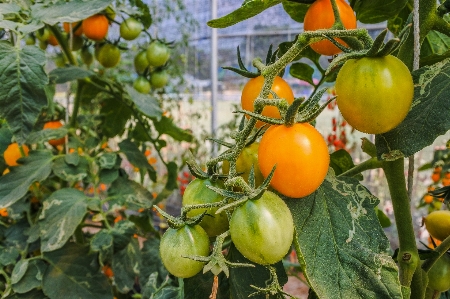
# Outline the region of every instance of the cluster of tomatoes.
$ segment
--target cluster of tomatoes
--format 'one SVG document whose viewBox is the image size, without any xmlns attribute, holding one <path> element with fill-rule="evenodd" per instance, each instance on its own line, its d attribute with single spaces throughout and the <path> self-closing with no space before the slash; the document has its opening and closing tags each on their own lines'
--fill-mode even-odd
<svg viewBox="0 0 450 299">
<path fill-rule="evenodd" d="M 93 63 L 94 57 L 104 68 L 111 68 L 117 66 L 121 58 L 121 47 L 119 44 L 120 39 L 113 43 L 107 39 L 109 28 L 113 22 L 118 23 L 114 20 L 116 15 L 112 8 L 108 7 L 104 12 L 89 17 L 81 21 L 72 23 L 62 23 L 61 35 L 69 44 L 72 51 L 80 51 L 79 54 L 83 63 L 89 66 Z M 166 69 L 166 64 L 170 57 L 170 50 L 167 44 L 159 40 L 153 40 L 149 45 L 135 56 L 134 62 L 135 70 L 139 75 L 133 85 L 136 90 L 142 93 L 149 93 L 153 88 L 157 89 L 162 88 L 166 85 L 169 79 Z M 136 39 L 144 30 L 144 26 L 140 21 L 133 17 L 129 17 L 120 24 L 120 37 L 126 41 L 131 41 Z M 39 44 L 42 49 L 46 49 L 48 44 L 56 47 L 59 46 L 58 40 L 49 28 L 46 27 L 41 29 L 34 34 L 27 37 L 26 42 L 29 45 L 35 45 L 35 37 L 39 40 Z M 64 66 L 66 62 L 64 55 L 60 54 L 56 62 L 58 66 Z M 93 43 L 95 50 L 93 56 L 90 47 Z"/>
</svg>

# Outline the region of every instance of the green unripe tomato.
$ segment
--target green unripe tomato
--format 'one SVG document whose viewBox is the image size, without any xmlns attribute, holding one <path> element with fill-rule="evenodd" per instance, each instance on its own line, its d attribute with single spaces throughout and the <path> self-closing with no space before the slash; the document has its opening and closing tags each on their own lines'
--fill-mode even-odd
<svg viewBox="0 0 450 299">
<path fill-rule="evenodd" d="M 92 53 L 90 51 L 88 47 L 86 47 L 81 50 L 81 58 L 84 64 L 88 65 L 89 66 L 91 65 L 94 59 L 94 57 Z"/>
<path fill-rule="evenodd" d="M 231 238 L 237 249 L 249 260 L 259 264 L 266 265 L 273 264 L 280 261 L 289 252 L 293 240 L 294 228 L 293 219 L 289 209 L 283 200 L 275 194 L 269 191 L 265 191 L 259 199 L 248 200 L 242 205 L 236 208 L 231 216 L 230 225 L 230 232 Z"/>
<path fill-rule="evenodd" d="M 264 180 L 264 178 L 260 170 L 258 162 L 258 155 L 259 143 L 255 142 L 250 145 L 244 148 L 236 161 L 236 172 L 241 173 L 241 175 L 247 183 L 252 166 L 254 170 L 255 180 L 255 185 L 257 186 L 261 185 Z M 229 174 L 229 161 L 223 161 L 222 169 L 224 174 Z"/>
<path fill-rule="evenodd" d="M 427 287 L 435 291 L 444 292 L 450 289 L 450 257 L 446 252 L 442 257 L 437 260 L 431 269 L 427 273 L 429 280 Z"/>
<path fill-rule="evenodd" d="M 137 73 L 141 74 L 149 67 L 149 63 L 148 63 L 146 51 L 141 51 L 135 56 L 134 61 L 134 66 Z"/>
<path fill-rule="evenodd" d="M 133 86 L 139 93 L 148 94 L 151 90 L 151 85 L 149 81 L 144 77 L 143 76 L 139 76 L 134 82 Z"/>
<path fill-rule="evenodd" d="M 39 40 L 39 45 L 40 49 L 45 50 L 47 49 L 48 45 L 46 41 L 43 41 Z"/>
<path fill-rule="evenodd" d="M 27 36 L 25 40 L 26 45 L 35 45 L 36 42 L 35 37 L 31 35 L 27 35 Z"/>
<path fill-rule="evenodd" d="M 49 30 L 46 28 L 40 28 L 35 34 L 36 38 L 40 41 L 47 41 L 51 35 Z"/>
<path fill-rule="evenodd" d="M 195 255 L 202 256 L 209 256 L 209 237 L 199 224 L 194 226 L 185 225 L 178 229 L 169 228 L 164 234 L 161 239 L 160 246 L 160 253 L 163 264 L 170 273 L 181 278 L 188 278 L 194 276 L 202 270 L 204 263 L 186 258 L 181 256 L 191 256 Z"/>
<path fill-rule="evenodd" d="M 143 25 L 139 21 L 134 18 L 131 17 L 121 23 L 120 28 L 120 36 L 126 40 L 133 40 L 139 36 L 143 29 Z"/>
<path fill-rule="evenodd" d="M 119 63 L 121 55 L 118 47 L 114 45 L 110 44 L 105 44 L 105 45 L 101 47 L 98 53 L 98 57 L 97 59 L 102 66 L 106 68 L 110 68 L 115 66 Z"/>
<path fill-rule="evenodd" d="M 65 67 L 65 66 L 67 62 L 67 61 L 64 55 L 62 54 L 60 54 L 56 56 L 54 60 L 56 65 L 56 66 L 61 67 Z"/>
<path fill-rule="evenodd" d="M 214 203 L 222 201 L 225 198 L 207 187 L 208 185 L 220 188 L 224 188 L 223 182 L 218 180 L 215 183 L 210 180 L 194 179 L 187 186 L 183 195 L 182 202 L 182 206 L 192 205 Z M 224 232 L 228 229 L 228 219 L 225 212 L 216 215 L 217 208 L 210 208 L 208 209 L 198 209 L 192 210 L 187 213 L 187 216 L 192 217 L 199 215 L 206 211 L 208 215 L 204 216 L 200 224 L 210 237 L 216 236 Z"/>
<path fill-rule="evenodd" d="M 152 73 L 150 78 L 150 82 L 153 87 L 156 88 L 163 88 L 167 83 L 169 79 L 169 77 L 166 71 L 164 70 L 160 71 L 157 71 Z"/>
<path fill-rule="evenodd" d="M 156 67 L 162 66 L 167 62 L 170 57 L 170 51 L 168 47 L 164 44 L 158 41 L 153 41 L 148 47 L 146 52 L 149 65 Z"/>
</svg>

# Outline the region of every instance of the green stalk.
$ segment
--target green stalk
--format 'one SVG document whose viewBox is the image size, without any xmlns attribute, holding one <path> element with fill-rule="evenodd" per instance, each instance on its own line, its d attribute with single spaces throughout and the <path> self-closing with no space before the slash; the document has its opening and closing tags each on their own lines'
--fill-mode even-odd
<svg viewBox="0 0 450 299">
<path fill-rule="evenodd" d="M 65 39 L 60 30 L 59 30 L 55 27 L 56 25 L 54 26 L 48 26 L 48 27 L 57 40 L 62 50 L 66 56 L 68 60 L 71 65 L 77 65 L 77 63 L 70 50 L 67 39 Z"/>
<path fill-rule="evenodd" d="M 82 80 L 77 80 L 77 89 L 74 101 L 74 105 L 70 122 L 70 126 L 74 128 L 77 122 L 77 118 L 79 110 L 81 99 L 81 93 L 83 84 Z"/>
<path fill-rule="evenodd" d="M 404 159 L 402 158 L 393 161 L 384 162 L 383 167 L 390 191 L 398 234 L 399 244 L 398 262 L 399 268 L 399 277 L 401 285 L 409 288 L 415 271 L 419 263 L 419 257 L 415 237 L 411 213 L 410 200 L 406 188 L 406 182 L 404 174 Z"/>
<path fill-rule="evenodd" d="M 353 177 L 354 176 L 361 173 L 361 172 L 372 169 L 376 169 L 381 167 L 383 162 L 379 161 L 376 157 L 373 157 L 363 162 L 344 172 L 338 175 L 338 177 L 343 176 Z"/>
</svg>

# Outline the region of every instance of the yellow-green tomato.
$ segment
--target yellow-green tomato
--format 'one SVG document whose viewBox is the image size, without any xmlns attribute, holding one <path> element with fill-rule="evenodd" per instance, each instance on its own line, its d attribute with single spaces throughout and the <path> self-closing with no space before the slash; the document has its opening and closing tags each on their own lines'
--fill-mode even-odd
<svg viewBox="0 0 450 299">
<path fill-rule="evenodd" d="M 430 213 L 422 219 L 425 225 L 427 230 L 431 236 L 441 241 L 450 235 L 450 211 L 446 210 L 437 210 L 439 211 L 434 211 Z"/>
<path fill-rule="evenodd" d="M 427 273 L 429 280 L 428 286 L 427 287 L 435 291 L 444 292 L 450 289 L 450 256 L 446 253 L 437 260 L 431 269 Z"/>
<path fill-rule="evenodd" d="M 168 47 L 164 44 L 158 41 L 154 41 L 152 42 L 151 42 L 146 51 L 148 63 L 152 66 L 157 67 L 162 66 L 167 62 L 170 57 L 170 51 Z"/>
<path fill-rule="evenodd" d="M 110 68 L 115 66 L 119 63 L 121 55 L 118 47 L 112 44 L 105 44 L 99 49 L 97 58 L 99 62 L 102 66 L 106 68 Z"/>
<path fill-rule="evenodd" d="M 259 199 L 248 200 L 242 205 L 235 209 L 231 217 L 230 224 L 230 232 L 231 238 L 237 249 L 248 259 L 256 263 L 264 265 L 273 264 L 280 261 L 289 252 L 293 240 L 294 228 L 293 219 L 289 209 L 283 200 L 279 196 L 267 190 Z"/>
<path fill-rule="evenodd" d="M 244 148 L 236 161 L 236 172 L 241 173 L 241 175 L 247 183 L 252 166 L 254 170 L 255 180 L 255 185 L 257 186 L 261 185 L 264 179 L 259 167 L 258 160 L 258 155 L 259 143 L 255 142 L 250 145 Z M 222 168 L 224 174 L 229 174 L 229 162 L 225 160 L 223 163 Z"/>
<path fill-rule="evenodd" d="M 161 71 L 157 71 L 152 73 L 151 75 L 150 82 L 153 88 L 163 88 L 167 83 L 169 79 L 169 77 L 167 73 L 167 71 L 163 70 Z"/>
<path fill-rule="evenodd" d="M 148 94 L 151 90 L 151 85 L 149 81 L 144 77 L 143 76 L 139 76 L 134 82 L 133 86 L 139 93 Z"/>
<path fill-rule="evenodd" d="M 189 226 L 191 225 L 185 225 L 178 229 L 169 228 L 164 234 L 161 239 L 160 246 L 160 254 L 163 264 L 169 272 L 175 276 L 182 278 L 188 278 L 194 276 L 202 270 L 204 263 L 183 257 L 184 256 L 192 256 L 196 255 L 201 256 L 209 256 L 209 237 L 200 225 Z"/>
<path fill-rule="evenodd" d="M 414 88 L 412 77 L 408 69 L 402 61 L 391 55 L 381 57 L 366 57 L 358 59 L 351 59 L 346 62 L 339 72 L 336 81 L 335 87 L 337 98 L 337 105 L 344 118 L 351 126 L 360 131 L 371 134 L 380 134 L 390 131 L 401 123 L 409 112 L 413 98 Z"/>
<path fill-rule="evenodd" d="M 120 28 L 120 36 L 126 40 L 133 40 L 139 36 L 143 29 L 143 25 L 139 21 L 132 17 L 128 18 L 128 19 L 121 23 Z"/>
<path fill-rule="evenodd" d="M 141 74 L 149 67 L 149 63 L 148 63 L 146 51 L 141 51 L 135 56 L 134 61 L 134 66 L 137 73 Z"/>
<path fill-rule="evenodd" d="M 219 188 L 224 188 L 223 182 L 218 180 L 214 182 L 210 180 L 194 179 L 187 186 L 183 195 L 182 202 L 182 206 L 214 203 L 222 201 L 225 198 L 207 187 L 209 185 Z M 208 213 L 203 218 L 200 224 L 211 238 L 225 232 L 228 228 L 228 219 L 225 212 L 216 215 L 217 207 L 212 207 L 214 208 L 190 210 L 187 214 L 187 216 L 192 217 L 199 215 L 206 211 Z"/>
</svg>

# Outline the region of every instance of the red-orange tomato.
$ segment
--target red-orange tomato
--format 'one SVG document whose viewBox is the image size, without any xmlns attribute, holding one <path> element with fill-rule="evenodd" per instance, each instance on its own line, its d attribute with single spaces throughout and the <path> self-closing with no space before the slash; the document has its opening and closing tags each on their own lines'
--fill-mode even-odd
<svg viewBox="0 0 450 299">
<path fill-rule="evenodd" d="M 43 130 L 44 129 L 56 129 L 63 126 L 63 124 L 58 120 L 56 121 L 50 121 L 44 124 Z M 61 145 L 65 143 L 65 139 L 63 136 L 62 138 L 49 140 L 49 143 L 54 146 L 56 146 Z"/>
<path fill-rule="evenodd" d="M 57 46 L 59 44 L 58 41 L 54 35 L 50 35 L 47 41 L 49 41 L 47 42 L 53 46 Z"/>
<path fill-rule="evenodd" d="M 258 154 L 258 162 L 262 173 L 266 178 L 270 173 L 272 169 L 276 164 L 276 169 L 270 184 L 275 190 L 288 197 L 295 198 L 304 197 L 314 192 L 322 183 L 327 173 L 330 159 L 326 142 L 321 134 L 312 126 L 306 123 L 297 123 L 290 127 L 282 125 L 272 125 L 264 134 L 260 142 Z"/>
<path fill-rule="evenodd" d="M 82 26 L 82 30 L 87 38 L 97 41 L 103 40 L 106 36 L 108 32 L 109 24 L 107 17 L 103 15 L 98 14 L 90 17 L 84 20 L 83 21 Z"/>
<path fill-rule="evenodd" d="M 321 29 L 327 29 L 331 28 L 335 20 L 330 0 L 317 0 L 311 5 L 306 13 L 304 20 L 304 31 L 315 31 Z M 347 29 L 355 29 L 357 25 L 355 14 L 350 6 L 343 0 L 336 0 L 340 16 L 344 26 Z M 324 55 L 336 55 L 342 51 L 326 39 L 322 41 L 311 44 L 311 48 L 318 53 Z M 336 39 L 340 44 L 347 45 L 340 39 Z"/>
<path fill-rule="evenodd" d="M 244 87 L 241 97 L 241 105 L 244 110 L 250 111 L 254 111 L 254 102 L 260 93 L 262 87 L 264 83 L 264 76 L 258 76 L 258 77 L 250 79 Z M 279 96 L 278 97 L 286 99 L 290 105 L 294 100 L 294 95 L 291 88 L 286 81 L 281 78 L 282 77 L 276 76 L 271 89 L 275 93 Z M 280 114 L 277 108 L 273 106 L 266 106 L 263 110 L 262 115 L 269 117 L 276 118 L 281 118 Z M 255 126 L 258 128 L 264 125 L 264 122 L 258 121 Z M 268 98 L 273 98 L 271 94 Z"/>
<path fill-rule="evenodd" d="M 79 27 L 78 24 L 80 23 L 78 22 L 71 23 L 72 27 L 69 26 L 71 25 L 67 22 L 64 22 L 63 25 L 64 31 L 68 33 L 70 33 L 71 27 L 73 31 L 78 25 L 78 27 L 73 33 L 76 36 L 81 36 L 83 34 L 83 30 L 81 24 Z"/>
</svg>

